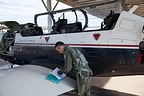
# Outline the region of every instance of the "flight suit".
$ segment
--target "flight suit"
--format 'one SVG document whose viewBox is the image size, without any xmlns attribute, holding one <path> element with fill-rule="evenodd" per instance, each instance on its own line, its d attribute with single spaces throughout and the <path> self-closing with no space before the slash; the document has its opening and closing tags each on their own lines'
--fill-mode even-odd
<svg viewBox="0 0 144 96">
<path fill-rule="evenodd" d="M 90 96 L 90 81 L 92 73 L 92 72 L 89 66 L 88 67 L 88 63 L 84 56 L 79 50 L 71 48 L 71 47 L 66 46 L 64 52 L 64 56 L 65 62 L 64 67 L 61 68 L 61 71 L 67 74 L 67 73 L 71 71 L 73 67 L 76 70 L 77 84 L 78 95 L 81 96 Z"/>
</svg>

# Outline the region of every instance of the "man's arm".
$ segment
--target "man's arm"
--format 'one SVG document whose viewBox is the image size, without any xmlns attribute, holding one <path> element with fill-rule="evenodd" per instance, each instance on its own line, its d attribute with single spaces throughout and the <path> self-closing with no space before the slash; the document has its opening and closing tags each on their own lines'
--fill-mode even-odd
<svg viewBox="0 0 144 96">
<path fill-rule="evenodd" d="M 72 54 L 69 52 L 68 51 L 65 55 L 65 59 L 64 57 L 65 61 L 64 67 L 61 68 L 61 70 L 62 72 L 67 74 L 67 73 L 71 71 L 72 67 Z"/>
</svg>

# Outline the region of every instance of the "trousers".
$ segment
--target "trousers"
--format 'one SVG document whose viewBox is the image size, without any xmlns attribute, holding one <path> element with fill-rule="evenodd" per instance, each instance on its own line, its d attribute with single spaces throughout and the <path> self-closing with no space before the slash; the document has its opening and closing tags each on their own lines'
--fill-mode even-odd
<svg viewBox="0 0 144 96">
<path fill-rule="evenodd" d="M 77 79 L 77 84 L 78 96 L 90 96 L 90 83 L 91 77 L 90 76 L 85 79 L 83 78 L 81 78 L 80 74 L 77 73 L 76 75 Z"/>
</svg>

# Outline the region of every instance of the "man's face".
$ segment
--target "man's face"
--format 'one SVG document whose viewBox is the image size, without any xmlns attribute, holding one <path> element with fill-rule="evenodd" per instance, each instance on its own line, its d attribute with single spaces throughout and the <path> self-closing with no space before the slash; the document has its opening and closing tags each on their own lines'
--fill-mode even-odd
<svg viewBox="0 0 144 96">
<path fill-rule="evenodd" d="M 60 46 L 60 45 L 56 47 L 56 49 L 58 52 L 63 54 L 64 52 L 64 45 Z"/>
</svg>

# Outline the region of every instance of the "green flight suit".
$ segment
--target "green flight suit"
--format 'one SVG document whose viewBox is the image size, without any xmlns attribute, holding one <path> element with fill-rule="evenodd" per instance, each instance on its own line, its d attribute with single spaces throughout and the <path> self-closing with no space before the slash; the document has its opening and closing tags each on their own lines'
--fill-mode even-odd
<svg viewBox="0 0 144 96">
<path fill-rule="evenodd" d="M 90 81 L 92 73 L 92 72 L 89 66 L 88 67 L 88 63 L 83 55 L 79 50 L 71 48 L 71 47 L 66 46 L 64 51 L 64 55 L 65 63 L 64 67 L 61 68 L 61 71 L 67 74 L 69 72 L 73 69 L 72 68 L 76 70 L 77 84 L 78 95 L 81 96 L 90 96 Z"/>
</svg>

